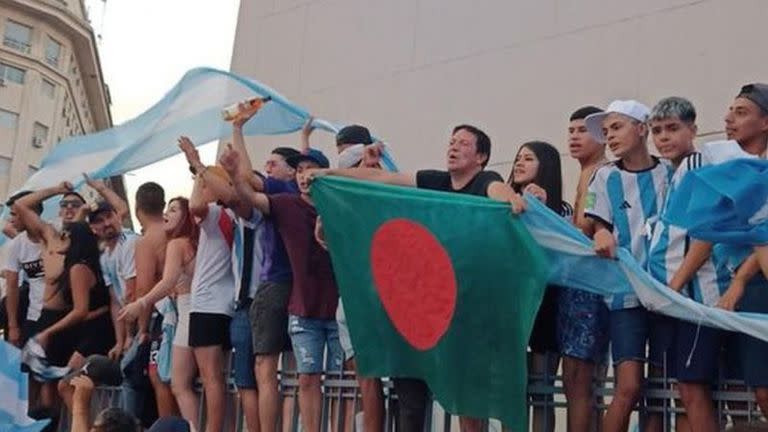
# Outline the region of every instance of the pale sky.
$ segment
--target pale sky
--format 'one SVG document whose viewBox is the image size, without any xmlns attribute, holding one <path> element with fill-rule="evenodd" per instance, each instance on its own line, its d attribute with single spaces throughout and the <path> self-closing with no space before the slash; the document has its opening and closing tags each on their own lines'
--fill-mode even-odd
<svg viewBox="0 0 768 432">
<path fill-rule="evenodd" d="M 109 87 L 112 99 L 111 108 L 114 124 L 118 125 L 139 115 L 164 96 L 190 68 L 206 66 L 229 70 L 240 0 L 105 0 L 85 0 L 95 33 L 101 36 L 99 51 L 105 80 Z M 125 178 L 130 204 L 138 186 L 147 181 L 155 181 L 164 187 L 167 198 L 181 195 L 188 196 L 192 185 L 186 162 L 181 154 L 127 174 Z M 204 163 L 212 163 L 215 157 L 216 147 L 214 142 L 199 149 Z"/>
</svg>

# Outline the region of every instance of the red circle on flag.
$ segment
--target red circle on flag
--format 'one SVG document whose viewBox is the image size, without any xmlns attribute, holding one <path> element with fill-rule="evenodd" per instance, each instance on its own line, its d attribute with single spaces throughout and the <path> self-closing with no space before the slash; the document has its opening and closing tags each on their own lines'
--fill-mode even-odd
<svg viewBox="0 0 768 432">
<path fill-rule="evenodd" d="M 433 348 L 448 329 L 455 310 L 457 291 L 456 277 L 450 257 L 439 241 L 428 229 L 413 221 L 406 219 L 393 219 L 381 225 L 373 236 L 370 257 L 374 283 L 385 310 L 399 333 L 414 347 L 420 350 L 427 350 Z"/>
</svg>

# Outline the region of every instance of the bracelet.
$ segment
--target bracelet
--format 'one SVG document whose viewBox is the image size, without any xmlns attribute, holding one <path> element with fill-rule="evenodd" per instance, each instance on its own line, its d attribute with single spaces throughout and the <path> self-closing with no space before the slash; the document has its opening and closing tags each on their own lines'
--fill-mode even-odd
<svg viewBox="0 0 768 432">
<path fill-rule="evenodd" d="M 202 170 L 196 171 L 196 177 L 202 177 L 203 174 L 207 171 L 209 167 L 207 166 L 203 166 Z"/>
</svg>

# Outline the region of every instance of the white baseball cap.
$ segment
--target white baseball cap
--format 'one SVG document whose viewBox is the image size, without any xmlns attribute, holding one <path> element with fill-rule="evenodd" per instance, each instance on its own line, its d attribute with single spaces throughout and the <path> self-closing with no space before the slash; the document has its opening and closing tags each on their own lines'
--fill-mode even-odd
<svg viewBox="0 0 768 432">
<path fill-rule="evenodd" d="M 650 115 L 650 109 L 640 102 L 633 100 L 616 100 L 611 102 L 604 112 L 596 113 L 590 115 L 585 118 L 585 123 L 588 131 L 593 138 L 600 142 L 605 142 L 605 137 L 602 131 L 602 122 L 609 114 L 614 113 L 622 114 L 641 122 L 645 123 Z"/>
</svg>

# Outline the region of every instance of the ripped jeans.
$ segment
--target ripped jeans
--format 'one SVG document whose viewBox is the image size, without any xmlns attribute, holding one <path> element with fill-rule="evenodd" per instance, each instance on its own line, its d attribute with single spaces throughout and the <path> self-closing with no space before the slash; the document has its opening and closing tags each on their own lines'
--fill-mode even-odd
<svg viewBox="0 0 768 432">
<path fill-rule="evenodd" d="M 338 327 L 337 322 L 333 319 L 328 320 L 308 318 L 290 315 L 288 322 L 288 330 L 297 364 L 297 373 L 302 374 L 316 374 L 325 371 L 342 371 L 344 356 L 339 340 Z"/>
</svg>

